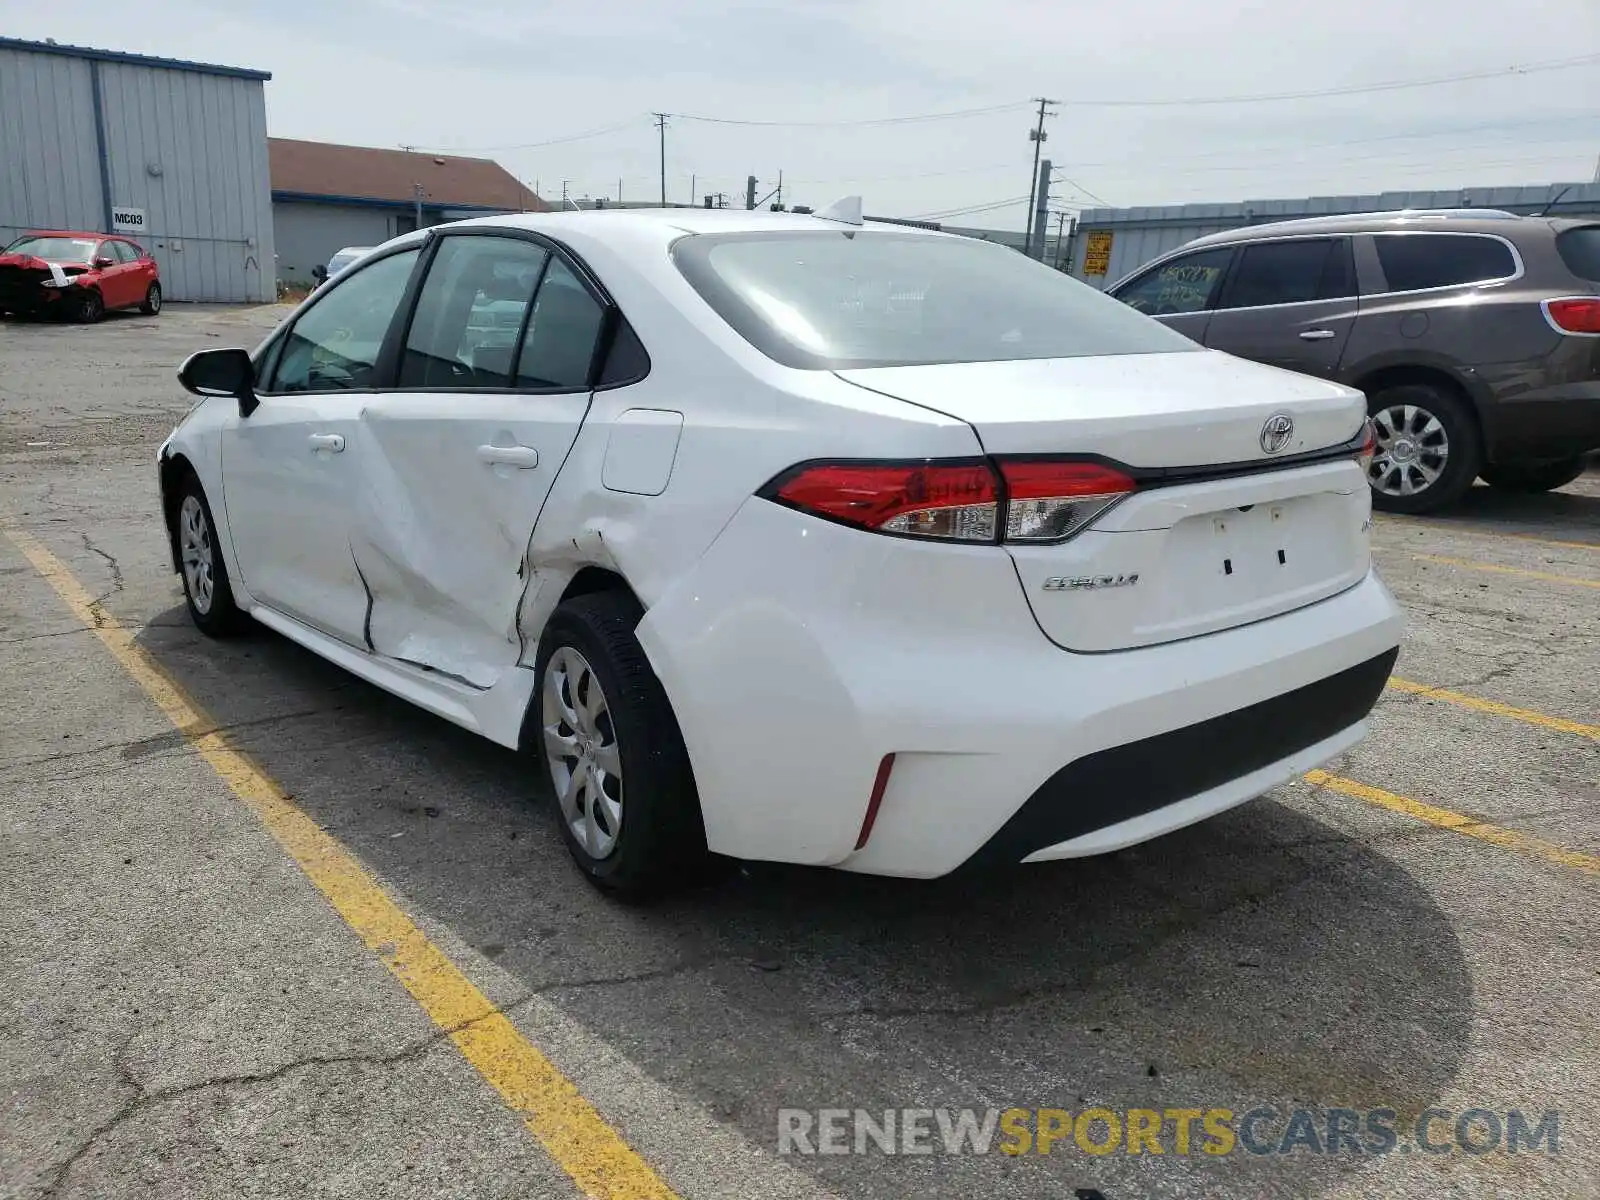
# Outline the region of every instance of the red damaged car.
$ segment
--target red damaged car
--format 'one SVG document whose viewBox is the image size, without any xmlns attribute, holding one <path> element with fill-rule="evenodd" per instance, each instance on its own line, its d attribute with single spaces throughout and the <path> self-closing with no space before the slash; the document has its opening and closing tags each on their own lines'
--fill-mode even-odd
<svg viewBox="0 0 1600 1200">
<path fill-rule="evenodd" d="M 47 231 L 26 234 L 0 252 L 0 314 L 8 312 L 23 315 L 62 315 L 86 322 L 96 322 L 110 309 L 137 308 L 146 315 L 157 315 L 163 302 L 157 263 L 142 247 L 124 238 L 87 232 Z"/>
</svg>

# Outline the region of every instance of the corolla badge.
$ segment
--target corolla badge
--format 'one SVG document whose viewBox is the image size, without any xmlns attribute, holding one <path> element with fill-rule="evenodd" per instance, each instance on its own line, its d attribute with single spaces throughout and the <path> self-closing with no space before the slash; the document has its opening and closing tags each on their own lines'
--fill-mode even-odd
<svg viewBox="0 0 1600 1200">
<path fill-rule="evenodd" d="M 1044 581 L 1043 590 L 1051 591 L 1084 590 L 1124 587 L 1135 585 L 1139 579 L 1138 573 L 1124 573 L 1126 574 L 1073 577 L 1049 577 Z"/>
<path fill-rule="evenodd" d="M 1280 412 L 1272 415 L 1266 420 L 1260 432 L 1259 441 L 1264 452 L 1268 454 L 1276 454 L 1289 445 L 1294 433 L 1294 421 L 1287 412 Z"/>
</svg>

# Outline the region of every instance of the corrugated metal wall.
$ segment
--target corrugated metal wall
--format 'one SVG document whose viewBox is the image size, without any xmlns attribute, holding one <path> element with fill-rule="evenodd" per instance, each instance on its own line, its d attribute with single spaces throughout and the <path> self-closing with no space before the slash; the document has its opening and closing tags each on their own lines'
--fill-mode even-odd
<svg viewBox="0 0 1600 1200">
<path fill-rule="evenodd" d="M 160 265 L 164 292 L 169 300 L 267 302 L 276 292 L 263 82 L 147 65 L 0 49 L 0 216 L 0 234 L 34 226 L 107 230 L 106 203 L 145 210 L 146 232 L 132 235 L 152 252 Z M 103 194 L 94 123 L 94 74 L 98 73 L 110 195 Z"/>
<path fill-rule="evenodd" d="M 90 63 L 82 59 L 36 55 L 0 48 L 0 245 L 31 228 L 43 226 L 100 229 L 105 222 L 92 106 Z"/>
<path fill-rule="evenodd" d="M 1538 212 L 1559 195 L 1551 215 L 1600 214 L 1600 184 L 1585 183 L 1333 196 L 1207 204 L 1086 210 L 1081 214 L 1073 245 L 1071 275 L 1099 287 L 1107 287 L 1156 257 L 1201 236 L 1246 225 L 1322 215 L 1398 210 L 1408 208 L 1497 208 L 1526 214 Z M 1112 234 L 1109 268 L 1105 276 L 1084 276 L 1084 261 L 1090 239 L 1097 232 Z"/>
</svg>

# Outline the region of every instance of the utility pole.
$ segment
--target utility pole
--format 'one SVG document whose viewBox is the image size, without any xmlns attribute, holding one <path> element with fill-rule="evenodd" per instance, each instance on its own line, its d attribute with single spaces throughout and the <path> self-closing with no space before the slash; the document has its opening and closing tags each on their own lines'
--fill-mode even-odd
<svg viewBox="0 0 1600 1200">
<path fill-rule="evenodd" d="M 564 212 L 570 204 L 568 191 L 569 181 L 563 179 L 562 186 L 561 207 Z"/>
<path fill-rule="evenodd" d="M 747 176 L 746 201 L 746 210 L 753 210 L 756 206 L 756 192 L 758 181 L 754 175 Z"/>
<path fill-rule="evenodd" d="M 416 228 L 421 229 L 423 225 L 423 200 L 425 189 L 421 183 L 413 183 L 414 209 Z"/>
<path fill-rule="evenodd" d="M 1600 157 L 1597 157 L 1595 170 L 1593 178 L 1594 183 L 1600 184 Z"/>
<path fill-rule="evenodd" d="M 1044 256 L 1049 197 L 1052 167 L 1050 160 L 1042 160 L 1039 166 L 1034 211 L 1030 226 L 1030 233 L 1025 252 L 1029 257 L 1042 261 Z"/>
<path fill-rule="evenodd" d="M 617 199 L 619 206 L 622 202 L 623 198 L 623 179 L 619 177 L 617 193 Z"/>
<path fill-rule="evenodd" d="M 1064 238 L 1066 220 L 1068 215 L 1065 210 L 1057 211 L 1058 227 L 1055 247 L 1054 264 L 1057 269 L 1061 269 L 1062 246 Z"/>
<path fill-rule="evenodd" d="M 697 174 L 691 173 L 691 193 L 690 203 L 693 207 L 697 202 L 696 198 L 697 194 Z"/>
<path fill-rule="evenodd" d="M 665 141 L 665 131 L 669 114 L 662 112 L 655 112 L 655 116 L 660 140 L 660 193 L 661 205 L 664 209 L 667 204 Z"/>
<path fill-rule="evenodd" d="M 1042 144 L 1048 139 L 1044 124 L 1047 116 L 1055 115 L 1053 110 L 1047 110 L 1047 106 L 1060 103 L 1050 98 L 1034 98 L 1039 106 L 1036 125 L 1030 132 L 1030 139 L 1033 143 L 1033 171 L 1030 180 L 1030 191 L 1025 244 L 1031 253 L 1035 231 L 1034 226 L 1034 214 L 1037 195 L 1036 188 Z M 1043 234 L 1040 230 L 1041 243 Z"/>
</svg>

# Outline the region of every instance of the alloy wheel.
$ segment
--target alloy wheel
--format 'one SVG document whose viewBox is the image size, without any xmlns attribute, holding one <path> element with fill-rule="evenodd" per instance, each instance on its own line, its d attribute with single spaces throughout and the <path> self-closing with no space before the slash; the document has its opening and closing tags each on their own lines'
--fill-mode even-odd
<svg viewBox="0 0 1600 1200">
<path fill-rule="evenodd" d="M 615 849 L 623 820 L 623 786 L 620 752 L 609 706 L 596 673 L 581 653 L 572 646 L 562 646 L 552 654 L 545 671 L 541 711 L 547 761 L 563 817 L 576 841 L 592 859 L 603 859 Z"/>
<path fill-rule="evenodd" d="M 214 558 L 213 541 L 204 509 L 198 497 L 192 493 L 185 496 L 180 507 L 179 524 L 180 557 L 190 599 L 199 613 L 203 615 L 210 613 L 214 592 L 213 564 Z"/>
<path fill-rule="evenodd" d="M 1444 426 L 1435 414 L 1417 405 L 1401 404 L 1381 409 L 1371 416 L 1376 438 L 1376 448 L 1369 470 L 1369 481 L 1374 490 L 1389 496 L 1399 497 L 1414 496 L 1433 486 L 1444 472 L 1450 453 L 1449 440 Z"/>
</svg>

